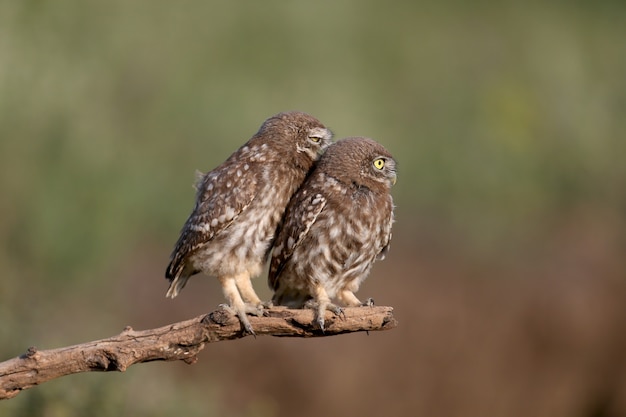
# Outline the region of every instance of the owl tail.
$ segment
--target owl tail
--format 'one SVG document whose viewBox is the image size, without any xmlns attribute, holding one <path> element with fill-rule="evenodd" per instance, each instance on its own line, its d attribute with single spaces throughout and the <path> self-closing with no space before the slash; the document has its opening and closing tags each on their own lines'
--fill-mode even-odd
<svg viewBox="0 0 626 417">
<path fill-rule="evenodd" d="M 166 296 L 166 297 L 174 299 L 184 287 L 190 277 L 196 273 L 187 263 L 181 261 L 181 258 L 177 256 L 173 256 L 173 257 L 165 271 L 165 278 L 169 280 L 170 284 Z"/>
<path fill-rule="evenodd" d="M 170 284 L 165 297 L 173 298 L 172 299 L 176 297 L 180 291 L 184 288 L 190 276 L 188 275 L 181 274 L 170 280 Z"/>
</svg>

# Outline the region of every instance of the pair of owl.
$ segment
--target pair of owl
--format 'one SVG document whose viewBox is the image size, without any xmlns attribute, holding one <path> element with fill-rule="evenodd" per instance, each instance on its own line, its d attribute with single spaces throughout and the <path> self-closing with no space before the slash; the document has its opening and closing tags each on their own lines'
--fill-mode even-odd
<svg viewBox="0 0 626 417">
<path fill-rule="evenodd" d="M 201 272 L 218 278 L 231 311 L 237 315 L 245 332 L 254 334 L 246 314 L 263 315 L 264 305 L 254 291 L 250 277 L 259 276 L 271 252 L 271 258 L 268 282 L 274 293 L 271 304 L 314 309 L 317 325 L 323 330 L 326 310 L 341 316 L 343 310 L 332 302 L 337 299 L 345 306 L 373 305 L 371 298 L 362 303 L 354 294 L 369 272 L 375 260 L 384 258 L 390 243 L 394 209 L 390 188 L 396 181 L 396 162 L 385 148 L 370 138 L 350 137 L 332 143 L 332 132 L 313 116 L 299 112 L 284 112 L 267 119 L 253 137 L 219 166 L 198 178 L 195 207 L 182 229 L 166 271 L 166 278 L 171 282 L 166 296 L 175 298 L 191 276 Z"/>
</svg>

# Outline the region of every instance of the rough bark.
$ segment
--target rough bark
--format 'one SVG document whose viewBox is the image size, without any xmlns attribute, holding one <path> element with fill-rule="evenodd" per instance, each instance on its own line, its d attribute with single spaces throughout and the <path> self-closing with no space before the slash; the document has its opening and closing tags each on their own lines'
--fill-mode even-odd
<svg viewBox="0 0 626 417">
<path fill-rule="evenodd" d="M 182 360 L 190 364 L 197 362 L 197 354 L 209 343 L 245 337 L 238 319 L 222 308 L 205 315 L 151 330 L 135 331 L 129 325 L 118 335 L 109 338 L 51 350 L 39 350 L 32 346 L 23 355 L 0 363 L 0 400 L 12 398 L 24 390 L 53 379 L 70 374 L 93 371 L 124 371 L 133 364 L 160 360 L 165 361 Z M 250 322 L 257 336 L 266 335 L 290 337 L 320 337 L 352 332 L 384 330 L 393 328 L 398 324 L 393 316 L 391 307 L 361 307 L 344 309 L 346 315 L 338 318 L 327 312 L 325 331 L 321 331 L 314 325 L 313 312 L 309 310 L 297 310 L 275 307 L 267 310 L 264 317 L 250 317 Z"/>
</svg>

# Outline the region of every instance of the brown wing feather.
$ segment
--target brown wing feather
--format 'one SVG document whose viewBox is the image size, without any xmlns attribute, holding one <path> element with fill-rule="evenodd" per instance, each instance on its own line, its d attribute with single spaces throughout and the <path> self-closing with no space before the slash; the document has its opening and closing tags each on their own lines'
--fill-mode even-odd
<svg viewBox="0 0 626 417">
<path fill-rule="evenodd" d="M 384 260 L 389 251 L 392 237 L 392 225 L 394 222 L 393 205 L 393 201 L 390 195 L 389 199 L 389 203 L 387 205 L 390 214 L 389 217 L 388 222 L 385 229 L 387 233 L 384 237 L 383 246 L 376 258 L 376 260 Z"/>
<path fill-rule="evenodd" d="M 228 228 L 237 218 L 253 201 L 257 192 L 257 182 L 253 173 L 253 169 L 238 169 L 225 164 L 199 178 L 197 189 L 196 206 L 184 225 L 179 238 L 172 253 L 170 262 L 166 270 L 166 277 L 171 281 L 180 275 L 185 268 L 188 256 L 208 243 L 217 235 Z M 235 170 L 234 175 L 227 172 Z"/>
<path fill-rule="evenodd" d="M 295 249 L 299 246 L 326 205 L 327 201 L 323 195 L 318 193 L 300 193 L 295 196 L 287 210 L 285 215 L 286 221 L 279 232 L 272 255 L 268 277 L 268 281 L 270 288 L 276 290 L 281 272 L 293 254 Z"/>
</svg>

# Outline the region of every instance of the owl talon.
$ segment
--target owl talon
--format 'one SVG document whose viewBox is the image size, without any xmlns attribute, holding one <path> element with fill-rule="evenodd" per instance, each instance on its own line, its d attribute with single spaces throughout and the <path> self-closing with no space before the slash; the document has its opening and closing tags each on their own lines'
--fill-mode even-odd
<svg viewBox="0 0 626 417">
<path fill-rule="evenodd" d="M 237 316 L 243 329 L 244 334 L 249 334 L 255 337 L 256 339 L 256 335 L 245 313 L 241 314 L 238 313 Z"/>
<path fill-rule="evenodd" d="M 236 311 L 229 305 L 225 303 L 220 303 L 218 306 L 219 309 L 221 309 L 225 310 L 232 315 L 236 315 Z"/>
<path fill-rule="evenodd" d="M 374 302 L 373 298 L 367 298 L 362 304 L 361 302 L 361 306 L 366 307 L 372 307 L 374 306 Z"/>
<path fill-rule="evenodd" d="M 334 313 L 335 315 L 343 320 L 345 320 L 346 316 L 344 310 L 340 307 L 333 305 L 329 305 L 326 309 Z"/>
<path fill-rule="evenodd" d="M 304 303 L 304 308 L 313 309 L 315 312 L 315 321 L 322 332 L 324 332 L 325 328 L 325 312 L 328 311 L 332 312 L 335 316 L 343 320 L 346 316 L 343 308 L 331 303 L 318 302 L 312 299 Z"/>
<path fill-rule="evenodd" d="M 238 318 L 243 330 L 244 334 L 249 334 L 255 337 L 257 337 L 246 315 L 247 309 L 247 305 L 244 309 L 245 311 L 239 311 L 227 304 L 219 304 L 218 307 L 223 309 L 232 315 Z M 261 313 L 262 315 L 262 310 Z"/>
<path fill-rule="evenodd" d="M 346 318 L 344 310 L 340 307 L 333 304 L 329 304 L 325 306 L 320 305 L 317 310 L 317 323 L 322 332 L 326 331 L 324 327 L 325 323 L 325 318 L 324 320 L 325 311 L 329 311 L 333 313 L 337 317 L 343 320 Z"/>
<path fill-rule="evenodd" d="M 263 316 L 264 311 L 264 307 L 263 304 L 253 305 L 255 304 L 245 304 L 245 313 L 259 317 Z"/>
<path fill-rule="evenodd" d="M 325 320 L 323 314 L 317 317 L 316 322 L 318 326 L 322 333 L 326 332 L 325 331 L 324 324 L 325 326 Z"/>
</svg>

